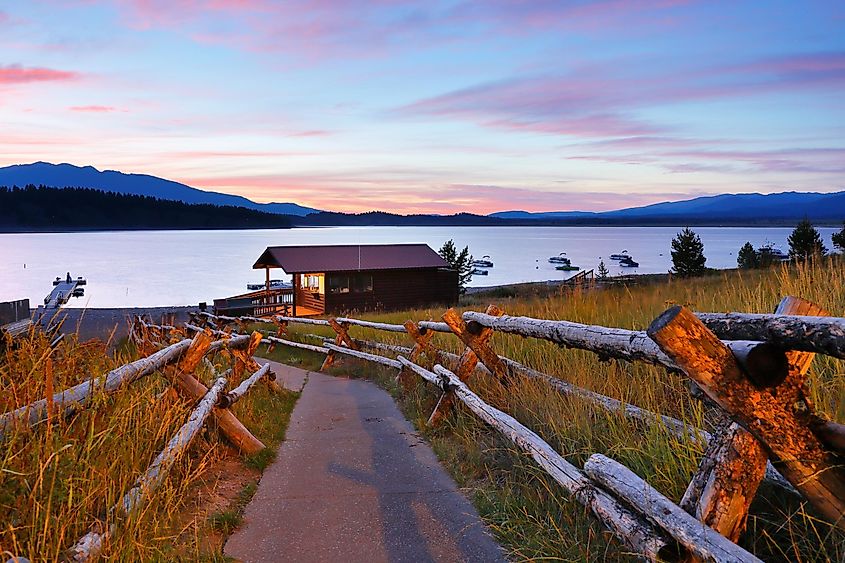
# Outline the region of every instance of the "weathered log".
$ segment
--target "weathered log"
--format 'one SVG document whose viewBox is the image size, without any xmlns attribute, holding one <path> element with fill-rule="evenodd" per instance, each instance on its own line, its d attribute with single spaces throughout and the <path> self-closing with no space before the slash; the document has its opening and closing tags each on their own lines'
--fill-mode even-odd
<svg viewBox="0 0 845 563">
<path fill-rule="evenodd" d="M 414 347 L 410 359 L 415 362 L 424 354 L 436 363 L 439 362 L 438 350 L 431 344 L 435 332 L 418 326 L 414 321 L 409 320 L 404 323 L 405 332 L 414 340 Z"/>
<path fill-rule="evenodd" d="M 759 441 L 737 424 L 724 423 L 711 443 L 681 501 L 680 507 L 733 542 L 737 542 L 746 525 L 748 511 L 768 466 L 766 453 Z M 733 347 L 732 352 L 746 372 L 752 384 L 759 388 L 772 387 L 784 382 L 791 368 L 803 374 L 809 367 L 813 354 L 805 352 L 792 352 L 785 354 L 776 354 L 760 346 L 749 346 L 746 354 Z M 775 314 L 817 314 L 825 312 L 810 302 L 796 298 L 784 298 L 776 309 Z M 753 363 L 755 368 L 748 369 Z"/>
<path fill-rule="evenodd" d="M 122 509 L 126 514 L 130 514 L 142 506 L 148 496 L 158 488 L 174 464 L 185 452 L 190 444 L 204 424 L 220 397 L 226 384 L 226 378 L 219 377 L 205 395 L 191 414 L 187 422 L 179 429 L 145 472 L 137 481 L 134 487 L 125 494 L 121 503 Z"/>
<path fill-rule="evenodd" d="M 171 371 L 173 382 L 178 391 L 192 400 L 199 399 L 207 394 L 208 388 L 191 374 L 195 369 L 204 354 L 198 354 L 203 350 L 210 350 L 213 344 L 207 332 L 203 331 L 196 335 L 190 346 L 198 352 L 192 354 L 186 353 L 185 360 L 176 368 L 167 368 Z M 225 437 L 243 453 L 248 455 L 263 450 L 266 446 L 251 433 L 235 416 L 232 412 L 226 409 L 214 408 L 213 413 L 217 421 L 218 427 Z"/>
<path fill-rule="evenodd" d="M 702 523 L 696 520 L 652 487 L 629 469 L 615 461 L 600 454 L 593 454 L 584 465 L 584 473 L 611 491 L 665 531 L 697 558 L 707 561 L 730 562 L 758 562 L 761 560 Z"/>
<path fill-rule="evenodd" d="M 320 353 L 327 354 L 329 350 L 321 346 L 316 346 L 271 336 L 264 337 L 264 341 L 307 350 Z"/>
<path fill-rule="evenodd" d="M 254 360 L 253 355 L 263 339 L 263 335 L 258 331 L 254 331 L 250 336 L 248 344 L 244 349 L 233 349 L 232 352 L 236 359 L 233 369 L 233 375 L 234 381 L 240 382 L 246 369 L 254 370 L 259 368 L 258 363 Z"/>
<path fill-rule="evenodd" d="M 726 313 L 698 313 L 697 315 L 707 327 L 722 339 L 735 340 L 760 340 L 767 341 L 787 349 L 825 354 L 845 360 L 845 318 L 826 317 L 822 314 L 802 313 L 789 315 L 771 314 Z"/>
<path fill-rule="evenodd" d="M 348 333 L 349 324 L 347 323 L 338 322 L 335 318 L 329 318 L 327 321 L 329 325 L 336 333 L 335 342 L 337 346 L 345 345 L 352 349 L 358 348 L 354 341 Z M 330 349 L 319 371 L 324 371 L 330 367 L 333 363 L 335 358 L 333 351 Z"/>
<path fill-rule="evenodd" d="M 406 331 L 403 325 L 383 323 L 356 319 L 345 317 L 341 317 L 336 319 L 338 323 L 346 323 L 344 324 L 359 326 L 383 331 L 403 333 Z"/>
<path fill-rule="evenodd" d="M 89 379 L 73 387 L 54 394 L 52 400 L 54 411 L 57 416 L 68 416 L 87 406 L 94 394 L 100 392 L 106 394 L 114 393 L 124 386 L 159 370 L 171 363 L 176 362 L 190 345 L 191 340 L 184 340 L 145 357 L 117 368 L 102 376 Z M 30 428 L 48 418 L 47 399 L 42 399 L 0 416 L 0 441 L 6 439 L 9 431 L 16 423 L 23 423 Z"/>
<path fill-rule="evenodd" d="M 325 326 L 329 326 L 329 322 L 327 320 L 319 319 L 312 319 L 308 318 L 296 317 L 282 316 L 278 315 L 273 317 L 280 321 L 285 321 L 289 323 L 309 324 L 314 325 Z"/>
<path fill-rule="evenodd" d="M 448 325 L 444 322 L 426 321 L 418 321 L 418 326 L 427 330 L 431 330 L 435 332 L 445 333 L 449 334 L 452 332 Z"/>
<path fill-rule="evenodd" d="M 396 369 L 401 369 L 402 365 L 399 361 L 384 357 L 348 348 L 334 344 L 329 341 L 325 341 L 325 347 L 330 351 L 380 364 L 389 367 Z"/>
<path fill-rule="evenodd" d="M 222 395 L 220 400 L 217 406 L 221 408 L 229 408 L 243 397 L 256 382 L 270 373 L 270 363 L 263 365 L 248 378 L 243 380 L 237 387 Z"/>
<path fill-rule="evenodd" d="M 531 456 L 538 465 L 542 468 L 579 502 L 590 509 L 602 523 L 612 531 L 629 547 L 653 560 L 671 560 L 677 557 L 676 547 L 648 522 L 625 507 L 610 495 L 596 486 L 573 465 L 564 459 L 536 434 L 509 415 L 487 404 L 476 395 L 453 373 L 439 365 L 435 366 L 433 373 L 400 356 L 399 361 L 426 380 L 445 390 L 452 389 L 457 397 L 474 413 L 486 423 L 496 429 Z"/>
<path fill-rule="evenodd" d="M 780 385 L 760 389 L 751 383 L 739 366 L 730 350 L 689 310 L 682 307 L 672 307 L 656 319 L 648 329 L 649 336 L 701 387 L 703 391 L 757 438 L 768 451 L 775 466 L 810 502 L 823 516 L 845 529 L 845 465 L 840 457 L 828 450 L 811 428 L 818 419 L 808 399 L 804 383 L 804 375 L 792 371 Z"/>
<path fill-rule="evenodd" d="M 503 382 L 507 377 L 507 368 L 499 357 L 488 344 L 494 329 L 482 326 L 477 323 L 466 323 L 455 309 L 449 309 L 442 316 L 443 320 L 453 332 L 467 347 L 473 351 L 477 359 L 481 361 L 496 378 Z M 496 306 L 490 305 L 484 313 L 492 317 L 501 317 L 504 313 Z"/>
<path fill-rule="evenodd" d="M 680 504 L 683 509 L 697 519 L 733 542 L 737 542 L 745 528 L 751 503 L 766 472 L 767 462 L 766 452 L 756 438 L 734 422 L 717 434 L 708 449 Z"/>
</svg>

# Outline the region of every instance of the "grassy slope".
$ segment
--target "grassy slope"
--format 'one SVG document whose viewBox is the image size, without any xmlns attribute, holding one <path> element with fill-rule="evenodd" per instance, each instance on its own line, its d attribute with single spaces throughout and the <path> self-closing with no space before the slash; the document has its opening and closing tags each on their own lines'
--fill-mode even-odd
<svg viewBox="0 0 845 563">
<path fill-rule="evenodd" d="M 458 412 L 443 429 L 423 431 L 455 479 L 465 488 L 502 543 L 519 559 L 605 560 L 626 559 L 619 545 L 577 505 L 567 500 L 564 492 L 509 443 L 495 435 L 466 412 Z M 510 297 L 495 300 L 507 313 L 643 330 L 667 306 L 679 303 L 700 311 L 771 312 L 783 295 L 798 295 L 820 303 L 835 314 L 845 314 L 845 267 L 839 261 L 822 266 L 749 272 L 732 272 L 700 279 L 584 293 Z M 487 401 L 517 417 L 578 466 L 593 452 L 605 453 L 627 465 L 672 499 L 679 500 L 702 454 L 701 444 L 682 443 L 658 428 L 643 427 L 618 416 L 598 412 L 580 400 L 564 398 L 540 383 L 522 380 L 505 391 L 492 382 L 475 379 L 470 385 Z M 577 350 L 563 350 L 548 343 L 496 333 L 492 343 L 497 352 L 578 385 L 709 429 L 709 425 L 699 404 L 689 399 L 685 379 L 651 366 L 599 361 L 595 355 Z M 845 560 L 845 534 L 832 529 L 778 491 L 763 487 L 756 503 L 742 544 L 766 561 L 791 560 Z M 811 370 L 810 381 L 815 407 L 837 421 L 845 422 L 845 381 L 839 361 L 818 356 Z M 373 375 L 397 396 L 407 416 L 421 429 L 437 398 L 432 389 L 421 386 L 413 393 L 401 397 L 388 372 L 345 360 L 333 369 Z M 441 308 L 358 317 L 390 322 L 439 318 Z M 352 333 L 357 337 L 408 344 L 406 337 L 355 327 Z M 479 310 L 489 303 L 484 297 L 470 297 L 463 308 Z M 458 351 L 456 338 L 438 335 L 439 347 Z M 308 326 L 295 328 L 291 333 L 327 332 Z"/>
<path fill-rule="evenodd" d="M 96 522 L 113 522 L 109 512 L 186 419 L 193 405 L 160 394 L 169 386 L 163 377 L 152 375 L 113 396 L 96 398 L 92 407 L 50 427 L 44 424 L 32 431 L 18 430 L 0 449 L 0 551 L 21 555 L 40 561 L 60 560 L 68 548 Z M 125 523 L 104 550 L 104 555 L 119 560 L 171 559 L 185 554 L 186 545 L 176 539 L 186 531 L 182 528 L 190 493 L 196 490 L 204 475 L 232 453 L 213 430 L 206 428 L 191 449 L 190 454 L 179 461 L 167 480 L 139 515 Z M 7 411 L 45 396 L 48 342 L 37 335 L 21 342 L 21 348 L 0 356 L 0 411 Z M 246 459 L 243 468 L 266 466 L 283 434 L 298 393 L 272 394 L 260 383 L 234 409 L 239 419 L 273 450 L 257 459 Z M 56 391 L 103 373 L 134 358 L 134 351 L 125 349 L 112 358 L 98 340 L 80 344 L 74 337 L 67 339 L 51 354 Z M 208 382 L 210 375 L 200 370 L 199 377 Z M 194 559 L 206 554 L 195 551 L 187 558 Z M 202 536 L 204 529 L 192 530 L 194 536 Z"/>
</svg>

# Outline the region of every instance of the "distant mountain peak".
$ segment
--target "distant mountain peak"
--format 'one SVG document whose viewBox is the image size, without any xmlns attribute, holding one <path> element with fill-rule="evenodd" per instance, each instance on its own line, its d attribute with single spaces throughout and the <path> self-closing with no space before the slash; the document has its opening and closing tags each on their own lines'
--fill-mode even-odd
<svg viewBox="0 0 845 563">
<path fill-rule="evenodd" d="M 278 214 L 304 216 L 319 210 L 288 202 L 258 203 L 241 196 L 226 194 L 198 189 L 181 183 L 146 174 L 128 173 L 116 170 L 99 170 L 92 165 L 80 166 L 68 163 L 53 164 L 49 162 L 40 161 L 29 164 L 18 164 L 0 168 L 0 186 L 24 186 L 30 184 L 62 188 L 69 187 L 80 187 L 93 188 L 117 193 L 149 196 L 161 199 L 181 201 L 185 203 L 205 203 L 223 206 L 229 205 Z"/>
</svg>

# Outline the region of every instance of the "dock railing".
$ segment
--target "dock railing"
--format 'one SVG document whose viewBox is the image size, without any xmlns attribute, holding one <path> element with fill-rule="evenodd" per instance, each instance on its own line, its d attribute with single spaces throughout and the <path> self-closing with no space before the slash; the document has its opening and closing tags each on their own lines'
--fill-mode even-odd
<svg viewBox="0 0 845 563">
<path fill-rule="evenodd" d="M 348 318 L 309 319 L 275 316 L 276 335 L 264 337 L 271 344 L 306 346 L 325 355 L 324 370 L 342 357 L 355 358 L 397 370 L 397 378 L 406 389 L 417 376 L 441 389 L 440 398 L 427 424 L 439 425 L 457 401 L 516 444 L 627 546 L 650 560 L 759 561 L 736 544 L 745 527 L 749 507 L 763 478 L 805 498 L 820 516 L 840 528 L 845 528 L 845 450 L 845 427 L 815 413 L 806 385 L 806 374 L 815 352 L 845 359 L 845 318 L 835 318 L 819 307 L 800 298 L 785 297 L 774 315 L 699 313 L 675 306 L 662 313 L 644 332 L 563 321 L 506 315 L 493 305 L 484 312 L 447 310 L 440 321 L 408 321 L 402 325 Z M 593 454 L 579 470 L 533 432 L 506 413 L 487 404 L 467 386 L 470 374 L 481 373 L 507 384 L 517 377 L 540 379 L 562 394 L 580 397 L 595 406 L 649 424 L 659 424 L 678 437 L 706 442 L 708 448 L 680 503 L 676 505 L 627 468 L 602 454 Z M 496 354 L 491 336 L 498 332 L 546 340 L 560 346 L 591 351 L 601 358 L 650 363 L 687 376 L 698 396 L 705 396 L 726 421 L 712 434 L 675 419 L 576 386 Z M 336 336 L 317 347 L 283 338 L 290 323 L 330 326 Z M 355 327 L 408 334 L 411 347 L 353 338 L 349 332 Z M 224 330 L 268 319 L 224 317 L 203 313 L 196 316 L 193 331 L 207 325 Z M 434 348 L 433 333 L 456 335 L 465 351 L 459 355 Z M 423 366 L 422 357 L 437 361 L 433 367 Z"/>
</svg>

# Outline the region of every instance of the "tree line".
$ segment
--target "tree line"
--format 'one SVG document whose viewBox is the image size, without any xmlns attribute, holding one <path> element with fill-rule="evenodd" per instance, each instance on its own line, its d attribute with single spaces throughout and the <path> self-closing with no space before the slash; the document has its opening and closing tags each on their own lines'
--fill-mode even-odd
<svg viewBox="0 0 845 563">
<path fill-rule="evenodd" d="M 192 229 L 285 228 L 292 226 L 289 217 L 235 206 L 218 206 L 210 204 L 188 204 L 178 201 L 160 199 L 149 196 L 122 194 L 87 188 L 55 188 L 29 185 L 23 188 L 13 187 L 0 187 L 0 231 L 83 230 Z"/>
<path fill-rule="evenodd" d="M 781 262 L 785 259 L 796 261 L 825 257 L 828 252 L 821 235 L 808 219 L 803 219 L 794 229 L 788 238 L 789 252 L 787 257 L 782 256 L 773 245 L 767 244 L 755 249 L 751 242 L 746 242 L 739 250 L 737 256 L 737 266 L 741 269 L 763 268 Z M 707 270 L 703 244 L 697 234 L 687 227 L 672 240 L 672 272 L 683 277 L 701 275 Z M 845 224 L 842 229 L 831 236 L 833 246 L 841 252 L 845 252 Z"/>
</svg>

